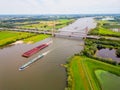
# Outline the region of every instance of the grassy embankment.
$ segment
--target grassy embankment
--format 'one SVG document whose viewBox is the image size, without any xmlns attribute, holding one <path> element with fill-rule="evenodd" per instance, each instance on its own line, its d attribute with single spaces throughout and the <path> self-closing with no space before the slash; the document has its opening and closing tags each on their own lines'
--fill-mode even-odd
<svg viewBox="0 0 120 90">
<path fill-rule="evenodd" d="M 119 90 L 120 85 L 119 87 L 120 80 L 120 77 L 107 71 L 101 70 L 96 70 L 95 73 L 103 89 L 104 90 Z"/>
<path fill-rule="evenodd" d="M 96 28 L 91 30 L 89 33 L 90 35 L 94 35 L 105 36 L 116 37 L 120 37 L 120 32 L 117 32 L 110 29 L 115 28 L 120 28 L 120 25 L 118 25 L 114 22 L 106 21 L 97 21 L 97 23 L 98 23 Z"/>
<path fill-rule="evenodd" d="M 51 35 L 47 35 L 39 34 L 40 35 L 36 34 L 23 32 L 19 32 L 7 31 L 0 31 L 0 47 L 10 44 L 18 40 L 24 40 L 26 42 L 32 42 L 33 43 L 44 39 L 49 37 Z"/>
<path fill-rule="evenodd" d="M 73 22 L 74 22 L 74 19 L 59 19 L 54 22 L 52 21 L 39 21 L 38 23 L 34 24 L 29 24 L 28 22 L 28 25 L 17 26 L 17 27 L 22 28 L 28 29 L 32 29 L 45 30 L 52 30 L 52 29 L 55 23 L 55 29 L 59 29 L 68 25 Z"/>
<path fill-rule="evenodd" d="M 100 21 L 95 29 L 91 30 L 89 34 L 94 35 L 98 35 L 104 37 L 105 38 L 98 39 L 86 39 L 85 42 L 85 46 L 83 51 L 79 54 L 78 55 L 80 56 L 75 56 L 71 59 L 70 60 L 66 66 L 67 67 L 68 77 L 68 88 L 65 89 L 68 90 L 119 90 L 120 86 L 117 84 L 119 84 L 120 72 L 120 67 L 116 61 L 112 61 L 107 59 L 101 58 L 95 56 L 96 51 L 102 48 L 104 48 L 117 49 L 117 53 L 119 53 L 120 42 L 119 40 L 115 40 L 105 39 L 106 36 L 107 37 L 120 37 L 120 33 L 119 32 L 115 32 L 111 30 L 110 31 L 111 26 L 106 27 L 102 25 L 106 22 L 104 22 Z M 114 78 L 113 80 L 111 79 L 107 79 L 106 76 L 110 76 L 110 78 Z M 107 72 L 105 78 L 103 75 L 104 73 Z M 105 71 L 103 72 L 102 72 L 99 70 Z M 103 84 L 104 82 L 108 82 L 104 84 Z M 116 77 L 115 79 L 115 75 L 117 75 Z M 112 82 L 110 81 L 114 81 L 114 83 Z M 108 85 L 113 84 L 110 86 Z M 110 88 L 111 87 L 113 88 Z"/>
<path fill-rule="evenodd" d="M 70 61 L 68 65 L 67 63 L 68 79 L 68 88 L 65 90 L 102 90 L 100 89 L 104 90 L 106 89 L 102 89 L 102 87 L 99 80 L 98 79 L 95 73 L 96 70 L 102 70 L 110 72 L 115 74 L 116 75 L 120 76 L 120 67 L 109 64 L 103 62 L 97 61 L 94 59 L 89 58 L 85 56 L 74 56 Z M 116 84 L 115 82 L 113 85 Z M 115 81 L 118 82 L 120 81 Z M 112 83 L 111 81 L 110 83 Z M 118 86 L 117 88 L 119 88 Z M 110 90 L 112 90 L 111 88 Z"/>
</svg>

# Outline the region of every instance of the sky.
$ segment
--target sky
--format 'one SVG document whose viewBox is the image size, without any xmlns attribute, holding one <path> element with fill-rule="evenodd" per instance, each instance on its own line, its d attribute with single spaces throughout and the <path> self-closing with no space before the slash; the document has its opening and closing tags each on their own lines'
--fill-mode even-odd
<svg viewBox="0 0 120 90">
<path fill-rule="evenodd" d="M 119 13 L 120 15 L 120 0 L 0 0 L 0 14 L 117 14 Z"/>
</svg>

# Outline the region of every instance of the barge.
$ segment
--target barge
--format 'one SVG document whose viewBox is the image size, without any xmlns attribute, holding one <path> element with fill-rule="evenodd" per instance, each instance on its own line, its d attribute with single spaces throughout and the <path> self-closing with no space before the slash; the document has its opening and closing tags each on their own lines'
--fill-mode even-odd
<svg viewBox="0 0 120 90">
<path fill-rule="evenodd" d="M 27 57 L 27 58 L 31 56 L 41 50 L 48 46 L 50 46 L 48 45 L 52 42 L 47 42 L 49 43 L 42 44 L 26 52 L 22 54 L 23 57 Z"/>
<path fill-rule="evenodd" d="M 23 70 L 31 64 L 42 58 L 50 52 L 51 51 L 48 51 L 44 53 L 39 55 L 35 58 L 26 63 L 19 68 L 20 71 Z"/>
</svg>

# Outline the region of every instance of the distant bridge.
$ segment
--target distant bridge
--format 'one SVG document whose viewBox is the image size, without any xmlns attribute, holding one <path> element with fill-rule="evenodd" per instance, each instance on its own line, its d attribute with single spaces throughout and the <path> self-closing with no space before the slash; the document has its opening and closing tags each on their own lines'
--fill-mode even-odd
<svg viewBox="0 0 120 90">
<path fill-rule="evenodd" d="M 61 31 L 63 32 L 55 33 L 56 38 L 57 37 L 67 37 L 71 38 L 72 37 L 81 38 L 86 37 L 87 34 L 83 32 L 73 32 L 65 31 Z"/>
<path fill-rule="evenodd" d="M 87 37 L 88 29 L 87 27 L 83 29 L 78 31 L 79 30 L 64 30 L 60 31 L 57 33 L 55 33 L 56 38 L 57 37 L 61 37 L 74 38 L 81 38 L 79 39 L 84 38 L 86 38 Z"/>
<path fill-rule="evenodd" d="M 63 31 L 52 31 L 54 30 L 49 31 L 43 30 L 45 31 L 40 30 L 42 31 L 38 30 L 33 29 L 35 30 L 29 29 L 23 29 L 9 28 L 0 28 L 0 30 L 14 31 L 23 32 L 27 32 L 41 34 L 49 34 L 54 36 L 57 37 L 71 38 L 77 38 L 75 39 L 79 38 L 77 39 L 81 38 L 79 39 L 84 38 L 88 37 L 87 36 L 88 31 L 86 27 L 85 29 L 78 31 L 73 31 L 71 30 L 67 31 L 69 30 Z"/>
<path fill-rule="evenodd" d="M 52 32 L 48 31 L 43 31 L 41 30 L 42 31 L 38 30 L 33 29 L 35 30 L 31 29 L 22 29 L 10 28 L 0 28 L 0 30 L 15 31 L 21 32 L 25 32 L 35 33 L 42 34 L 52 34 Z"/>
</svg>

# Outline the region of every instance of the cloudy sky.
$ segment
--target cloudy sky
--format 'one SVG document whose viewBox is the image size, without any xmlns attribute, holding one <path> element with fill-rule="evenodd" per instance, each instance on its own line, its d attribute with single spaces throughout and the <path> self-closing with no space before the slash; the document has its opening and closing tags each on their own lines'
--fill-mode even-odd
<svg viewBox="0 0 120 90">
<path fill-rule="evenodd" d="M 109 13 L 120 13 L 120 0 L 0 0 L 0 14 L 100 14 L 104 13 L 102 14 Z"/>
</svg>

